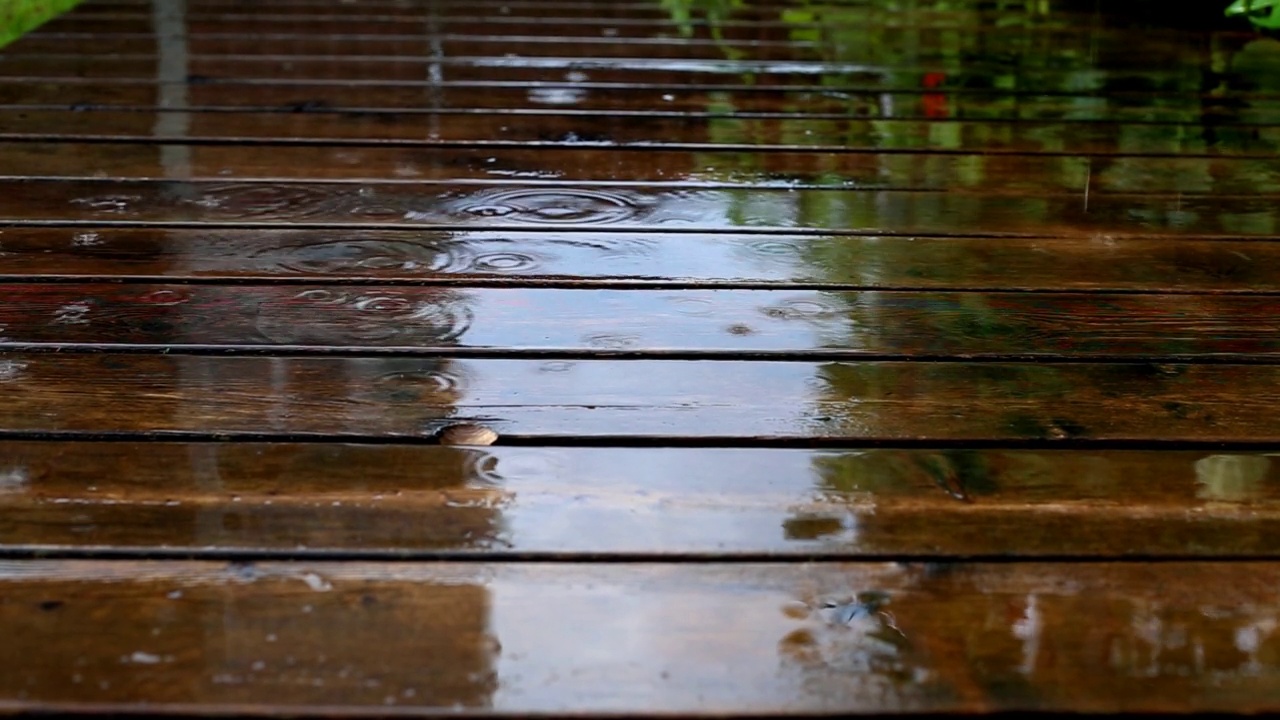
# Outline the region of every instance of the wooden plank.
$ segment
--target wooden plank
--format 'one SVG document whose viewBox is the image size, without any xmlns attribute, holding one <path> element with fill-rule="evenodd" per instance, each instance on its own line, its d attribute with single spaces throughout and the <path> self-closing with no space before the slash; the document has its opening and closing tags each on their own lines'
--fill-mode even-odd
<svg viewBox="0 0 1280 720">
<path fill-rule="evenodd" d="M 47 139 L 72 140 L 83 137 L 125 140 L 252 140 L 276 142 L 318 141 L 327 143 L 397 141 L 421 145 L 448 143 L 544 143 L 606 147 L 641 146 L 653 149 L 702 149 L 755 147 L 759 151 L 782 148 L 854 152 L 897 151 L 971 153 L 977 151 L 1022 154 L 1143 156 L 1148 155 L 1248 157 L 1269 158 L 1274 153 L 1271 136 L 1280 136 L 1280 127 L 1242 124 L 1223 128 L 1215 142 L 1208 142 L 1198 126 L 1004 121 L 959 121 L 780 118 L 699 118 L 489 114 L 439 115 L 425 123 L 422 115 L 386 113 L 193 113 L 184 116 L 183 131 L 177 134 L 159 121 L 163 113 L 102 110 L 90 111 L 0 109 L 0 139 Z"/>
<path fill-rule="evenodd" d="M 0 228 L 0 278 L 7 280 L 151 280 L 356 282 L 431 284 L 505 284 L 571 283 L 577 286 L 618 284 L 735 287 L 807 287 L 885 289 L 1083 290 L 1110 291 L 1280 293 L 1280 244 L 1264 241 L 1088 236 L 1048 238 L 821 236 L 666 233 L 575 233 L 456 231 L 444 233 L 378 230 L 236 230 L 97 228 Z"/>
<path fill-rule="evenodd" d="M 659 557 L 820 557 L 975 558 L 1276 557 L 1280 526 L 1280 466 L 1272 455 L 1169 451 L 851 450 L 638 448 L 467 448 L 401 445 L 0 441 L 1 553 L 116 554 L 155 552 L 311 556 L 339 553 L 362 557 Z"/>
<path fill-rule="evenodd" d="M 41 562 L 2 565 L 0 618 L 9 629 L 0 688 L 6 710 L 341 716 L 359 714 L 706 713 L 988 712 L 997 710 L 1258 712 L 1277 708 L 1274 644 L 1279 576 L 1275 564 L 892 565 L 888 564 L 636 566 L 632 565 L 374 564 L 276 563 L 271 564 Z M 607 651 L 583 637 L 608 638 Z"/>
<path fill-rule="evenodd" d="M 584 188 L 512 184 L 506 187 L 473 187 L 428 183 L 416 185 L 368 183 L 359 186 L 298 183 L 187 183 L 179 181 L 0 181 L 0 222 L 80 223 L 92 231 L 107 224 L 173 223 L 281 225 L 320 224 L 328 226 L 393 228 L 590 230 L 613 229 L 684 231 L 747 228 L 764 231 L 809 229 L 826 233 L 969 235 L 1004 233 L 1043 237 L 1051 227 L 1056 234 L 1223 234 L 1242 237 L 1273 237 L 1278 215 L 1274 198 L 1265 195 L 1209 196 L 1107 194 L 1090 198 L 1086 193 L 1029 195 L 954 191 L 928 192 L 847 191 L 836 189 L 795 190 L 791 188 L 741 189 Z"/>
<path fill-rule="evenodd" d="M 1190 124 L 1208 122 L 1227 126 L 1239 121 L 1273 125 L 1280 117 L 1280 100 L 1237 91 L 1211 96 L 1194 93 L 1156 96 L 1150 93 L 1070 94 L 1036 94 L 971 90 L 949 87 L 929 90 L 796 89 L 736 87 L 714 92 L 671 85 L 658 87 L 616 84 L 551 82 L 506 85 L 498 83 L 432 85 L 424 82 L 382 83 L 336 83 L 321 81 L 248 83 L 234 82 L 171 84 L 113 80 L 86 82 L 30 81 L 0 83 L 0 104 L 88 109 L 155 107 L 161 90 L 184 93 L 189 109 L 277 110 L 290 112 L 389 111 L 424 114 L 443 114 L 473 110 L 523 109 L 578 114 L 598 112 L 660 115 L 678 113 L 691 117 L 758 116 L 830 116 L 867 118 L 999 120 Z"/>
<path fill-rule="evenodd" d="M 1207 14 L 1212 24 L 1188 28 L 1172 23 L 1162 28 L 1138 13 L 1092 13 L 1092 17 L 1062 13 L 1020 13 L 1015 10 L 887 7 L 842 10 L 818 7 L 810 10 L 810 18 L 785 19 L 777 9 L 752 18 L 692 16 L 686 21 L 664 13 L 639 15 L 625 8 L 609 12 L 544 12 L 510 9 L 508 13 L 479 11 L 475 8 L 446 6 L 434 12 L 412 16 L 373 14 L 351 16 L 326 12 L 316 15 L 279 14 L 260 8 L 238 13 L 224 8 L 203 12 L 199 9 L 187 13 L 187 32 L 194 34 L 234 32 L 248 25 L 259 31 L 285 26 L 315 34 L 395 33 L 423 26 L 425 18 L 438 18 L 444 27 L 463 23 L 487 26 L 498 32 L 505 26 L 520 32 L 534 19 L 561 33 L 568 26 L 592 27 L 598 35 L 603 28 L 631 29 L 648 35 L 714 27 L 723 33 L 732 30 L 752 32 L 814 29 L 819 26 L 851 30 L 891 28 L 932 28 L 980 32 L 1012 27 L 1023 33 L 1075 31 L 1078 35 L 1094 32 L 1109 40 L 1134 25 L 1146 29 L 1149 35 L 1201 35 L 1207 30 L 1246 35 L 1239 27 L 1223 28 L 1224 22 L 1218 14 Z M 87 6 L 46 24 L 45 32 L 75 32 L 95 27 L 106 33 L 151 31 L 151 14 L 143 12 L 96 11 Z M 1009 23 L 1011 17 L 1022 22 Z"/>
<path fill-rule="evenodd" d="M 588 352 L 617 346 L 631 352 L 731 356 L 770 354 L 798 356 L 972 358 L 1267 359 L 1280 360 L 1280 307 L 1273 295 L 1139 295 L 1016 293 L 839 292 L 806 290 L 648 290 L 504 288 L 471 289 L 314 285 L 288 287 L 85 284 L 0 284 L 0 346 L 123 349 L 229 348 L 243 351 L 288 348 L 292 351 L 419 351 Z"/>
<path fill-rule="evenodd" d="M 498 14 L 556 9 L 582 11 L 578 14 L 608 16 L 609 12 L 653 9 L 652 0 L 441 0 L 432 5 L 437 8 L 489 9 Z M 355 14 L 420 15 L 428 10 L 425 3 L 407 3 L 402 0 L 365 0 L 361 3 L 337 5 L 316 0 L 283 0 L 271 6 L 271 12 L 294 14 L 317 14 L 330 13 Z M 1109 7 L 1096 10 L 1093 4 L 1084 0 L 1065 1 L 1055 4 L 1054 12 L 1095 15 L 1123 13 L 1123 8 Z M 254 9 L 242 0 L 188 0 L 188 8 L 208 12 Z M 100 11 L 135 12 L 148 7 L 148 0 L 95 0 L 89 8 Z M 754 0 L 749 4 L 733 10 L 748 13 L 769 9 L 776 11 L 795 6 L 793 0 Z M 828 0 L 822 5 L 833 10 L 862 8 L 879 9 L 884 6 L 877 0 Z M 958 10 L 975 9 L 990 12 L 990 6 L 982 0 L 962 0 L 945 4 L 946 8 Z M 1012 5 L 1019 12 L 1035 12 L 1035 5 Z M 1170 13 L 1171 20 L 1180 17 L 1177 13 Z"/>
<path fill-rule="evenodd" d="M 10 434 L 181 435 L 245 437 L 429 438 L 442 427 L 456 422 L 482 422 L 512 440 L 621 442 L 632 440 L 713 444 L 751 440 L 856 443 L 1022 442 L 1277 443 L 1280 424 L 1280 366 L 1230 365 L 1036 363 L 860 362 L 506 359 L 411 357 L 312 358 L 30 353 L 2 353 L 6 402 L 0 409 L 0 430 Z M 629 339 L 602 333 L 591 339 L 600 350 L 625 350 Z M 88 316 L 71 307 L 63 318 L 64 325 Z M 279 328 L 277 333 L 307 333 L 308 328 Z"/>
<path fill-rule="evenodd" d="M 576 2 L 544 2 L 534 3 L 489 1 L 470 3 L 459 2 L 404 4 L 355 3 L 342 5 L 318 3 L 273 5 L 265 8 L 246 5 L 188 3 L 188 16 L 197 19 L 264 17 L 295 17 L 303 20 L 335 17 L 402 22 L 420 21 L 435 15 L 440 17 L 491 15 L 496 17 L 533 19 L 560 16 L 609 20 L 636 20 L 674 23 L 675 6 L 664 6 L 651 2 L 588 3 Z M 821 17 L 834 17 L 847 22 L 850 15 L 860 12 L 878 18 L 894 10 L 925 20 L 966 18 L 974 25 L 989 25 L 1002 17 L 1013 17 L 1025 21 L 1019 25 L 1056 25 L 1065 16 L 1086 14 L 1112 21 L 1123 14 L 1105 7 L 1095 12 L 1085 3 L 1058 3 L 1051 13 L 1030 4 L 999 9 L 970 0 L 964 3 L 930 6 L 926 4 L 900 8 L 872 2 L 850 3 L 826 2 L 819 6 L 798 8 Z M 754 3 L 721 9 L 690 7 L 688 22 L 704 25 L 719 19 L 735 23 L 777 20 L 784 11 L 797 9 L 795 2 Z M 87 17 L 143 20 L 148 16 L 146 4 L 119 4 L 95 2 L 84 7 L 78 15 Z M 796 20 L 795 24 L 806 26 L 815 23 Z"/>
<path fill-rule="evenodd" d="M 714 157 L 701 157 L 682 151 L 641 152 L 567 146 L 548 148 L 438 148 L 359 146 L 308 147 L 293 145 L 273 146 L 0 142 L 0 177 L 27 178 L 163 180 L 173 176 L 173 156 L 183 156 L 183 179 L 230 182 L 283 180 L 396 183 L 448 182 L 460 185 L 505 185 L 514 182 L 554 185 L 707 189 L 740 187 L 833 188 L 896 190 L 991 190 L 1008 193 L 1083 192 L 1087 186 L 1093 198 L 1109 193 L 1164 193 L 1244 195 L 1280 193 L 1280 165 L 1270 160 L 1241 158 L 1119 157 L 908 153 L 898 154 L 805 152 L 719 153 Z"/>
<path fill-rule="evenodd" d="M 747 77 L 768 86 L 856 83 L 888 89 L 927 88 L 925 75 L 945 74 L 951 85 L 989 89 L 1003 80 L 999 71 L 967 68 L 954 62 L 905 65 L 891 73 L 881 66 L 862 62 L 833 62 L 701 60 L 568 57 L 510 58 L 496 56 L 409 58 L 394 56 L 346 57 L 337 62 L 325 56 L 236 56 L 202 55 L 189 58 L 188 73 L 200 79 L 339 80 L 423 81 L 429 64 L 441 68 L 444 77 L 456 81 L 500 80 L 530 82 L 561 81 L 578 75 L 584 80 L 638 84 L 665 83 L 741 84 Z M 1087 71 L 1033 70 L 1017 77 L 1017 87 L 1024 92 L 1086 92 L 1110 88 L 1202 92 L 1199 75 L 1185 71 L 1122 69 L 1114 71 Z M 155 79 L 155 55 L 14 55 L 0 65 L 0 78 L 48 78 Z"/>
<path fill-rule="evenodd" d="M 531 34 L 525 26 L 487 27 L 471 23 L 460 29 L 446 19 L 423 18 L 393 34 L 315 34 L 276 24 L 267 33 L 255 27 L 259 21 L 272 19 L 263 16 L 245 23 L 242 33 L 191 34 L 185 40 L 188 51 L 195 56 L 331 56 L 335 59 L 364 56 L 433 58 L 507 54 L 512 57 L 589 57 L 698 60 L 779 61 L 870 60 L 869 53 L 840 52 L 831 46 L 857 39 L 870 39 L 872 30 L 820 39 L 798 40 L 779 33 L 767 38 L 741 37 L 722 39 L 663 34 L 617 37 L 617 33 L 577 34 Z M 913 41 L 921 45 L 911 56 L 916 64 L 939 63 L 956 70 L 956 58 L 964 57 L 966 71 L 986 68 L 996 73 L 1008 55 L 1020 55 L 1020 71 L 1074 68 L 1094 72 L 1158 66 L 1149 55 L 1117 52 L 1115 47 L 1122 39 L 1101 29 L 1102 52 L 1091 56 L 1079 54 L 1081 41 L 1049 44 L 1043 51 L 1032 53 L 1027 35 L 998 36 L 976 34 L 959 42 L 946 42 L 955 30 L 912 27 L 886 28 L 878 40 L 887 47 Z M 93 55 L 143 55 L 156 53 L 156 35 L 141 33 L 90 33 L 36 33 L 5 53 L 27 55 L 76 53 L 86 37 L 93 37 Z M 1146 38 L 1140 43 L 1145 52 L 1171 62 L 1203 63 L 1203 46 L 1178 40 Z M 450 30 L 427 36 L 416 30 L 430 23 L 443 23 Z M 298 18 L 304 24 L 316 18 Z"/>
</svg>

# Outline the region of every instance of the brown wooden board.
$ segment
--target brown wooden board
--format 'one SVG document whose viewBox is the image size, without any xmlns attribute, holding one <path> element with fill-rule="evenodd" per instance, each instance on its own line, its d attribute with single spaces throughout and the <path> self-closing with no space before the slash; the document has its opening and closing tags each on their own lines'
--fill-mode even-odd
<svg viewBox="0 0 1280 720">
<path fill-rule="evenodd" d="M 529 148 L 509 147 L 449 148 L 356 146 L 307 147 L 296 145 L 254 146 L 62 142 L 58 143 L 0 142 L 0 175 L 15 178 L 166 179 L 180 173 L 184 179 L 231 181 L 333 181 L 355 183 L 446 183 L 458 185 L 501 185 L 513 183 L 613 187 L 641 186 L 675 188 L 842 188 L 852 190 L 927 190 L 988 191 L 1006 193 L 1089 192 L 1093 199 L 1112 193 L 1207 195 L 1280 194 L 1280 165 L 1268 159 L 1157 157 L 1075 157 L 1036 155 L 943 154 L 915 153 L 889 154 L 804 151 L 755 154 L 748 152 L 690 153 L 686 151 L 558 147 Z"/>
<path fill-rule="evenodd" d="M 980 191 L 897 191 L 773 188 L 718 189 L 610 188 L 511 184 L 479 187 L 446 183 L 345 185 L 326 183 L 181 182 L 176 181 L 50 181 L 0 180 L 0 223 L 81 224 L 91 231 L 111 224 L 182 223 L 295 227 L 300 224 L 373 228 L 600 230 L 690 231 L 752 229 L 758 232 L 806 231 L 869 234 L 980 235 L 1005 234 L 1028 236 L 1097 234 L 1274 237 L 1280 212 L 1274 195 L 1196 196 L 1110 193 L 1096 197 L 1086 193 L 1005 194 Z"/>
<path fill-rule="evenodd" d="M 0 139 L 69 140 L 88 138 L 125 140 L 255 142 L 333 144 L 392 142 L 413 145 L 470 144 L 617 148 L 633 147 L 647 150 L 732 150 L 736 152 L 788 149 L 846 153 L 899 152 L 970 154 L 976 153 L 1127 156 L 1240 157 L 1273 158 L 1280 139 L 1280 126 L 1231 126 L 1209 139 L 1198 126 L 1010 121 L 944 121 L 876 119 L 615 117 L 563 115 L 480 114 L 438 115 L 348 112 L 342 113 L 174 113 L 0 109 Z"/>
<path fill-rule="evenodd" d="M 477 289 L 312 285 L 288 287 L 85 284 L 0 284 L 1 346 L 183 349 L 208 346 L 233 350 L 465 352 L 590 352 L 599 350 L 737 357 L 764 355 L 848 357 L 959 358 L 1280 359 L 1280 295 L 1138 295 L 1019 293 L 832 292 L 811 290 Z"/>
<path fill-rule="evenodd" d="M 523 83 L 498 81 L 465 83 L 363 81 L 224 82 L 159 83 L 142 79 L 68 79 L 10 78 L 0 86 L 0 104 L 19 106 L 86 110 L 117 107 L 150 108 L 179 93 L 186 108 L 306 112 L 379 111 L 426 114 L 462 113 L 481 110 L 650 116 L 675 115 L 694 118 L 749 117 L 758 119 L 867 118 L 1059 121 L 1069 123 L 1090 122 L 1233 125 L 1240 122 L 1271 125 L 1280 122 L 1280 100 L 1242 90 L 1175 94 L 1134 91 L 1103 94 L 1083 92 L 1048 94 L 949 87 L 894 90 L 806 86 L 787 89 L 744 85 L 708 90 L 680 85 L 662 86 L 560 81 Z"/>
<path fill-rule="evenodd" d="M 847 443 L 1029 442 L 1278 443 L 1280 368 L 1272 365 L 1136 363 L 1036 363 L 723 361 L 595 359 L 476 359 L 435 357 L 294 358 L 6 352 L 0 358 L 6 402 L 0 409 L 0 433 L 149 436 L 412 438 L 427 440 L 450 423 L 482 421 L 512 441 L 630 441 L 707 444 L 752 441 Z M 629 338 L 602 333 L 589 340 L 600 351 L 625 351 Z M 301 341 L 324 326 L 270 328 L 281 339 Z M 72 307 L 62 321 L 69 324 L 87 315 Z"/>
<path fill-rule="evenodd" d="M 1274 711 L 1278 669 L 1273 654 L 1280 573 L 1268 563 L 912 565 L 881 564 L 593 565 L 264 563 L 260 564 L 45 562 L 0 565 L 0 620 L 8 630 L 0 692 L 7 710 L 317 715 L 444 713 L 496 714 L 626 712 L 725 714 L 1031 710 L 1104 711 Z"/>
<path fill-rule="evenodd" d="M 1169 237 L 1117 237 L 1083 234 L 1044 238 L 988 237 L 887 237 L 883 236 L 641 232 L 440 231 L 333 229 L 307 230 L 280 229 L 0 228 L 0 277 L 9 281 L 58 280 L 357 283 L 460 285 L 510 285 L 711 287 L 1125 291 L 1172 293 L 1280 293 L 1280 245 L 1264 239 L 1240 241 Z"/>
<path fill-rule="evenodd" d="M 76 555 L 183 554 L 254 557 L 442 558 L 743 558 L 752 557 L 1043 558 L 1160 559 L 1221 556 L 1275 558 L 1280 534 L 1280 470 L 1274 456 L 1261 453 L 1152 451 L 898 450 L 808 450 L 794 449 L 447 447 L 412 445 L 2 441 L 0 445 L 0 553 Z"/>
</svg>

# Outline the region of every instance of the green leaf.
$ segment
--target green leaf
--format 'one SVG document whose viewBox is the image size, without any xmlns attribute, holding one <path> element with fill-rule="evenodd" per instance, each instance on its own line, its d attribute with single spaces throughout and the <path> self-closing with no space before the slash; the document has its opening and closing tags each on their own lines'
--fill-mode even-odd
<svg viewBox="0 0 1280 720">
<path fill-rule="evenodd" d="M 82 0 L 0 0 L 0 47 L 5 46 L 56 16 L 76 6 Z"/>
</svg>

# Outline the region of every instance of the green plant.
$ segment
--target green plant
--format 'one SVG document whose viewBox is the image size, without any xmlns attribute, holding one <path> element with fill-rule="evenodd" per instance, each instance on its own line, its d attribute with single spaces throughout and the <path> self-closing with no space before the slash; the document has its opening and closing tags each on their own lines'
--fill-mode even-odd
<svg viewBox="0 0 1280 720">
<path fill-rule="evenodd" d="M 0 47 L 3 47 L 52 18 L 68 10 L 82 0 L 0 0 Z"/>
<path fill-rule="evenodd" d="M 1226 10 L 1227 16 L 1244 16 L 1257 26 L 1269 29 L 1280 29 L 1280 0 L 1236 0 Z"/>
</svg>

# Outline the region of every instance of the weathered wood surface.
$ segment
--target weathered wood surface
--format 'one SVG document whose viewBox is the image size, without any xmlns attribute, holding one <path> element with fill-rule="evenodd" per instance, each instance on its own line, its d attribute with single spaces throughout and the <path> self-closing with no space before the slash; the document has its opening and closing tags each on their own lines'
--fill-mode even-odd
<svg viewBox="0 0 1280 720">
<path fill-rule="evenodd" d="M 426 438 L 452 422 L 480 422 L 522 442 L 575 439 L 709 443 L 756 440 L 848 442 L 1019 442 L 1280 443 L 1280 366 L 1235 364 L 862 362 L 504 359 L 440 357 L 276 358 L 166 355 L 5 353 L 1 356 L 6 403 L 0 407 L 0 428 L 20 434 L 271 436 L 317 435 L 356 438 Z M 280 338 L 298 341 L 325 330 L 323 325 L 264 327 Z M 591 340 L 602 352 L 626 351 L 628 338 L 602 333 Z M 86 317 L 74 308 L 64 322 Z"/>
<path fill-rule="evenodd" d="M 520 289 L 308 285 L 284 287 L 253 285 L 219 286 L 84 284 L 0 284 L 1 346 L 180 350 L 193 347 L 218 347 L 243 351 L 308 350 L 461 352 L 466 351 L 563 352 L 617 351 L 739 357 L 746 355 L 937 358 L 1116 358 L 1130 361 L 1179 358 L 1280 359 L 1280 302 L 1275 295 L 1135 295 L 1127 294 L 852 292 L 789 290 Z"/>
<path fill-rule="evenodd" d="M 189 110 L 228 109 L 304 112 L 380 111 L 427 114 L 458 114 L 487 109 L 526 113 L 670 115 L 692 118 L 750 117 L 758 119 L 869 118 L 932 119 L 1058 121 L 1067 123 L 1176 124 L 1247 122 L 1264 126 L 1280 122 L 1280 99 L 1242 90 L 1204 94 L 1157 95 L 1150 92 L 997 92 L 951 86 L 933 89 L 881 89 L 739 86 L 717 91 L 682 85 L 655 86 L 614 83 L 556 81 L 527 83 L 495 81 L 425 83 L 380 81 L 337 83 L 331 81 L 159 83 L 142 79 L 64 79 L 12 78 L 0 87 L 0 103 L 31 108 L 109 109 L 113 107 L 150 108 L 160 102 L 159 93 L 181 93 Z M 41 38 L 24 39 L 24 47 L 37 46 Z"/>
<path fill-rule="evenodd" d="M 0 445 L 0 547 L 5 552 L 116 554 L 156 552 L 264 556 L 462 557 L 477 555 L 491 558 L 612 556 L 733 558 L 767 553 L 778 557 L 1025 558 L 1054 557 L 1276 557 L 1280 543 L 1280 467 L 1270 454 L 1160 451 L 860 450 L 509 447 L 463 448 L 411 445 L 2 441 Z"/>
<path fill-rule="evenodd" d="M 167 129 L 156 114 L 147 112 L 0 109 L 0 139 L 73 140 L 86 137 L 116 140 L 306 142 L 391 142 L 417 145 L 464 144 L 485 145 L 502 144 L 625 147 L 696 150 L 750 146 L 761 152 L 782 149 L 822 149 L 834 152 L 945 152 L 971 154 L 976 147 L 987 153 L 1071 156 L 1089 155 L 1130 157 L 1155 156 L 1271 158 L 1280 135 L 1280 126 L 1234 125 L 1221 130 L 1236 142 L 1209 141 L 1194 125 L 1129 125 L 1113 123 L 1067 123 L 991 120 L 946 122 L 945 136 L 939 136 L 937 123 L 925 120 L 875 119 L 765 119 L 721 118 L 705 124 L 679 117 L 593 117 L 554 114 L 513 116 L 502 114 L 440 115 L 425 125 L 422 116 L 379 113 L 200 113 L 184 115 L 181 133 Z"/>
<path fill-rule="evenodd" d="M 690 66 L 676 59 L 642 61 L 634 58 L 580 57 L 505 58 L 501 56 L 437 57 L 356 56 L 335 62 L 323 56 L 192 56 L 186 70 L 200 82 L 209 79 L 422 81 L 430 65 L 446 70 L 453 81 L 564 81 L 567 74 L 577 72 L 596 82 L 624 82 L 632 84 L 703 84 L 711 86 L 739 86 L 745 76 L 768 87 L 813 86 L 826 82 L 873 88 L 896 89 L 929 87 L 927 79 L 943 73 L 953 85 L 989 88 L 999 79 L 1000 73 L 939 63 L 903 67 L 892 72 L 862 63 L 812 61 L 805 63 L 723 60 L 699 60 Z M 156 79 L 156 55 L 118 55 L 92 59 L 70 53 L 64 54 L 8 56 L 0 66 L 0 78 L 33 78 Z M 1145 72 L 1138 69 L 1088 72 L 1088 83 L 1081 83 L 1077 73 L 1048 69 L 1029 72 L 1019 80 L 1021 92 L 1040 92 L 1132 90 L 1200 90 L 1196 74 L 1164 68 Z M 333 27 L 348 27 L 347 23 L 335 21 Z"/>
<path fill-rule="evenodd" d="M 685 566 L 293 563 L 277 564 L 30 562 L 0 565 L 0 617 L 8 631 L 0 683 L 6 709 L 330 715 L 357 712 L 587 713 L 608 712 L 762 713 L 1039 710 L 1069 707 L 1089 711 L 1274 710 L 1276 603 L 1280 575 L 1272 563 L 992 565 L 770 564 Z"/>
<path fill-rule="evenodd" d="M 1280 518 L 1275 449 L 1280 447 L 1279 43 L 1195 8 L 1066 0 L 1027 4 L 750 1 L 723 18 L 652 1 L 539 0 L 324 3 L 315 0 L 93 0 L 0 54 L 0 546 L 0 712 L 206 715 L 899 713 L 1280 711 L 1275 644 Z M 439 433 L 461 422 L 495 430 L 494 446 L 448 446 Z"/>
<path fill-rule="evenodd" d="M 62 179 L 98 178 L 164 179 L 174 174 L 172 155 L 183 156 L 182 177 L 195 180 L 399 183 L 445 182 L 460 185 L 492 185 L 523 184 L 703 189 L 755 188 L 943 191 L 947 190 L 990 191 L 1005 194 L 1090 193 L 1090 201 L 1115 193 L 1195 196 L 1280 194 L 1280 166 L 1268 159 L 1157 157 L 1086 157 L 969 153 L 828 153 L 817 151 L 777 152 L 764 155 L 718 152 L 696 161 L 686 151 L 658 150 L 642 152 L 565 144 L 552 148 L 522 149 L 518 146 L 465 148 L 350 146 L 305 147 L 294 145 L 257 146 L 62 142 L 0 142 L 0 177 Z"/>
<path fill-rule="evenodd" d="M 427 229 L 566 229 L 723 230 L 748 227 L 761 231 L 811 230 L 825 232 L 952 235 L 1005 233 L 1028 236 L 1063 233 L 1210 235 L 1272 237 L 1277 227 L 1276 197 L 1268 195 L 1107 194 L 1086 199 L 1086 193 L 996 193 L 980 190 L 920 191 L 849 191 L 837 188 L 801 190 L 785 187 L 728 189 L 606 188 L 538 184 L 479 187 L 446 183 L 366 183 L 355 187 L 329 183 L 281 182 L 266 183 L 96 180 L 0 180 L 0 223 L 79 224 L 91 228 L 113 225 L 168 224 L 364 227 L 415 227 Z"/>
<path fill-rule="evenodd" d="M 695 62 L 706 61 L 711 68 L 729 58 L 737 62 L 818 63 L 835 60 L 828 46 L 812 40 L 794 40 L 779 32 L 772 37 L 686 38 L 674 33 L 661 37 L 619 36 L 619 28 L 603 26 L 596 32 L 581 28 L 562 34 L 559 28 L 543 36 L 521 28 L 495 28 L 479 22 L 453 20 L 447 16 L 407 18 L 401 28 L 360 34 L 366 22 L 377 18 L 351 17 L 352 31 L 320 35 L 307 32 L 310 23 L 332 21 L 335 17 L 320 15 L 277 19 L 252 33 L 213 32 L 193 34 L 185 38 L 188 50 L 195 57 L 295 56 L 335 60 L 386 57 L 407 61 L 455 63 L 460 58 L 499 56 L 529 58 L 635 59 L 639 67 L 659 59 L 673 59 L 696 70 Z M 143 32 L 41 32 L 27 39 L 12 54 L 34 57 L 77 53 L 76 42 L 92 36 L 98 54 L 114 56 L 146 56 L 156 53 L 156 35 Z M 1028 61 L 1028 69 L 1059 69 L 1072 66 L 1092 72 L 1117 72 L 1151 68 L 1151 58 L 1113 51 L 1123 39 L 1120 34 L 1103 31 L 1092 35 L 1093 42 L 1107 43 L 1109 51 L 1091 60 L 1070 52 L 1071 42 L 1060 33 L 1046 36 L 1058 47 Z M 915 62 L 942 70 L 999 68 L 1000 62 L 957 62 L 953 43 L 940 42 L 941 47 L 920 50 Z M 881 42 L 900 43 L 916 39 L 951 40 L 946 34 L 955 30 L 894 26 L 884 27 Z M 1203 52 L 1174 43 L 1147 42 L 1147 49 L 1173 62 L 1195 62 L 1203 59 Z M 1025 48 L 1029 38 L 1020 36 L 987 43 L 987 51 L 993 55 Z M 443 30 L 428 43 L 415 30 L 428 23 L 439 24 Z M 551 29 L 558 18 L 544 18 L 535 13 L 523 21 Z M 967 39 L 965 50 L 976 51 L 975 37 Z M 201 28 L 207 21 L 192 17 L 191 22 Z M 813 30 L 832 30 L 830 24 Z"/>
<path fill-rule="evenodd" d="M 654 232 L 650 233 L 588 232 L 366 230 L 63 228 L 0 228 L 0 277 L 6 281 L 65 280 L 325 282 L 444 285 L 678 286 L 812 288 L 1033 290 L 1186 293 L 1280 293 L 1280 245 L 1266 241 L 1163 237 L 1114 237 L 1107 234 L 1030 238 L 1004 237 L 916 237 Z"/>
</svg>

